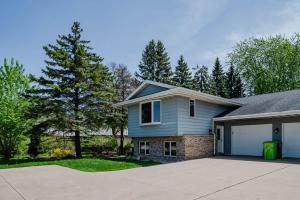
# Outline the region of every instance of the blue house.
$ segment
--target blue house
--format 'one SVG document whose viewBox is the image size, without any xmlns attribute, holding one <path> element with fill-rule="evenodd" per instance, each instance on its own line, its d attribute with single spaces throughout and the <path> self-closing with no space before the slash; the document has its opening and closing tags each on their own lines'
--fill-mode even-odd
<svg viewBox="0 0 300 200">
<path fill-rule="evenodd" d="M 134 145 L 134 156 L 148 159 L 161 160 L 182 160 L 206 157 L 212 156 L 217 154 L 234 155 L 262 156 L 262 143 L 265 141 L 278 141 L 282 143 L 282 152 L 280 149 L 280 154 L 284 157 L 300 157 L 300 90 L 295 90 L 284 92 L 234 99 L 228 99 L 215 96 L 184 88 L 150 81 L 145 81 L 123 102 L 117 104 L 128 108 L 128 136 L 132 138 Z"/>
</svg>

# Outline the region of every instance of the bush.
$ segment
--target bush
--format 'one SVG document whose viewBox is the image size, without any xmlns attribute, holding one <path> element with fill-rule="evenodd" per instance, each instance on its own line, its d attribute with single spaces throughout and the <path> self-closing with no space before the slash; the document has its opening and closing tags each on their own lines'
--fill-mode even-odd
<svg viewBox="0 0 300 200">
<path fill-rule="evenodd" d="M 126 155 L 132 155 L 133 151 L 133 149 L 134 145 L 131 143 L 127 143 L 124 147 L 124 151 Z"/>
<path fill-rule="evenodd" d="M 61 159 L 62 158 L 69 158 L 74 156 L 74 151 L 69 149 L 67 149 L 55 148 L 52 153 L 53 155 L 53 157 Z"/>
<path fill-rule="evenodd" d="M 82 148 L 83 146 L 82 150 L 86 152 L 90 152 L 94 155 L 96 156 L 102 154 L 103 152 L 107 152 L 116 151 L 117 146 L 118 146 L 116 138 L 115 138 L 112 136 L 93 136 L 91 137 L 87 137 L 83 139 Z"/>
</svg>

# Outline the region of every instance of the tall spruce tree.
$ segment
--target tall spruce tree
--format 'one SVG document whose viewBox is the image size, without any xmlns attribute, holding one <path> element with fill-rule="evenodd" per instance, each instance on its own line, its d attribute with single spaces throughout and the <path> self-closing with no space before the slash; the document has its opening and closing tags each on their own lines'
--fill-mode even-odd
<svg viewBox="0 0 300 200">
<path fill-rule="evenodd" d="M 197 65 L 195 69 L 196 70 L 194 75 L 193 82 L 193 89 L 206 93 L 209 93 L 210 85 L 210 78 L 209 74 L 208 69 L 207 67 L 203 65 L 204 66 L 200 67 Z"/>
<path fill-rule="evenodd" d="M 186 62 L 185 61 L 183 56 L 181 55 L 178 61 L 178 63 L 175 69 L 175 71 L 173 79 L 174 84 L 178 86 L 187 88 L 192 89 L 193 85 L 192 75 Z"/>
<path fill-rule="evenodd" d="M 168 55 L 162 42 L 159 39 L 156 43 L 154 40 L 151 40 L 146 46 L 142 54 L 142 59 L 138 67 L 138 72 L 135 73 L 135 75 L 138 79 L 139 80 L 143 81 L 144 80 L 150 80 L 165 83 L 170 83 L 172 79 L 172 71 L 170 63 L 170 59 Z"/>
<path fill-rule="evenodd" d="M 38 99 L 39 104 L 44 104 L 43 107 L 39 107 L 41 113 L 45 114 L 43 123 L 49 122 L 47 126 L 49 130 L 63 132 L 74 133 L 74 137 L 76 157 L 81 157 L 81 146 L 80 137 L 81 133 L 87 133 L 98 130 L 103 124 L 106 117 L 109 113 L 107 111 L 113 97 L 112 80 L 112 76 L 107 67 L 102 64 L 103 58 L 91 52 L 92 48 L 88 46 L 89 41 L 83 40 L 81 36 L 82 30 L 79 22 L 74 22 L 71 29 L 71 33 L 67 35 L 59 35 L 56 44 L 50 44 L 43 47 L 48 58 L 46 61 L 46 69 L 42 69 L 43 76 L 34 79 L 36 87 L 29 93 L 32 98 Z"/>
<path fill-rule="evenodd" d="M 215 61 L 215 63 L 212 72 L 212 87 L 215 87 L 216 91 L 216 95 L 223 97 L 226 97 L 225 79 L 225 77 L 222 66 L 220 63 L 218 56 Z"/>
<path fill-rule="evenodd" d="M 243 85 L 241 78 L 238 73 L 235 69 L 232 63 L 231 63 L 227 73 L 226 74 L 226 80 L 227 94 L 229 98 L 233 98 L 242 97 L 244 92 Z"/>
</svg>

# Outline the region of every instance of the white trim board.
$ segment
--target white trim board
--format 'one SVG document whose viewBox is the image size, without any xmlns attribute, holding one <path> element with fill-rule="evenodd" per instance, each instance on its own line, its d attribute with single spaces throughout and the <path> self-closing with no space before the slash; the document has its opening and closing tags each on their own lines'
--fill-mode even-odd
<svg viewBox="0 0 300 200">
<path fill-rule="evenodd" d="M 213 118 L 213 121 L 225 121 L 230 120 L 245 119 L 262 118 L 274 117 L 278 117 L 291 116 L 300 115 L 300 110 L 292 110 L 288 111 L 275 112 L 263 113 L 253 114 L 245 115 L 227 116 L 223 117 Z"/>
<path fill-rule="evenodd" d="M 172 96 L 181 96 L 203 101 L 207 102 L 212 103 L 223 105 L 238 106 L 242 106 L 242 104 L 229 99 L 224 98 L 207 94 L 200 92 L 180 87 L 175 87 L 175 88 L 160 92 L 145 96 L 133 99 L 127 100 L 124 101 L 116 104 L 118 106 L 126 106 L 140 102 L 147 100 L 154 99 L 159 99 Z"/>
</svg>

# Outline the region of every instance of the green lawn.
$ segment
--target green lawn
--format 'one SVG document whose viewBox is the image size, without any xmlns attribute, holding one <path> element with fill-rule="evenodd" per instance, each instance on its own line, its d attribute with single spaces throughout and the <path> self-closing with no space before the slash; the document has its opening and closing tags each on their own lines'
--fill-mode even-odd
<svg viewBox="0 0 300 200">
<path fill-rule="evenodd" d="M 87 172 L 113 171 L 133 168 L 149 166 L 159 164 L 158 162 L 150 161 L 125 160 L 117 160 L 119 161 L 113 160 L 102 159 L 88 158 L 84 158 L 80 159 L 68 159 L 60 160 L 40 159 L 36 160 L 28 159 L 13 159 L 8 162 L 0 161 L 0 169 L 14 168 L 23 167 L 35 166 L 52 165 L 58 165 Z"/>
</svg>

